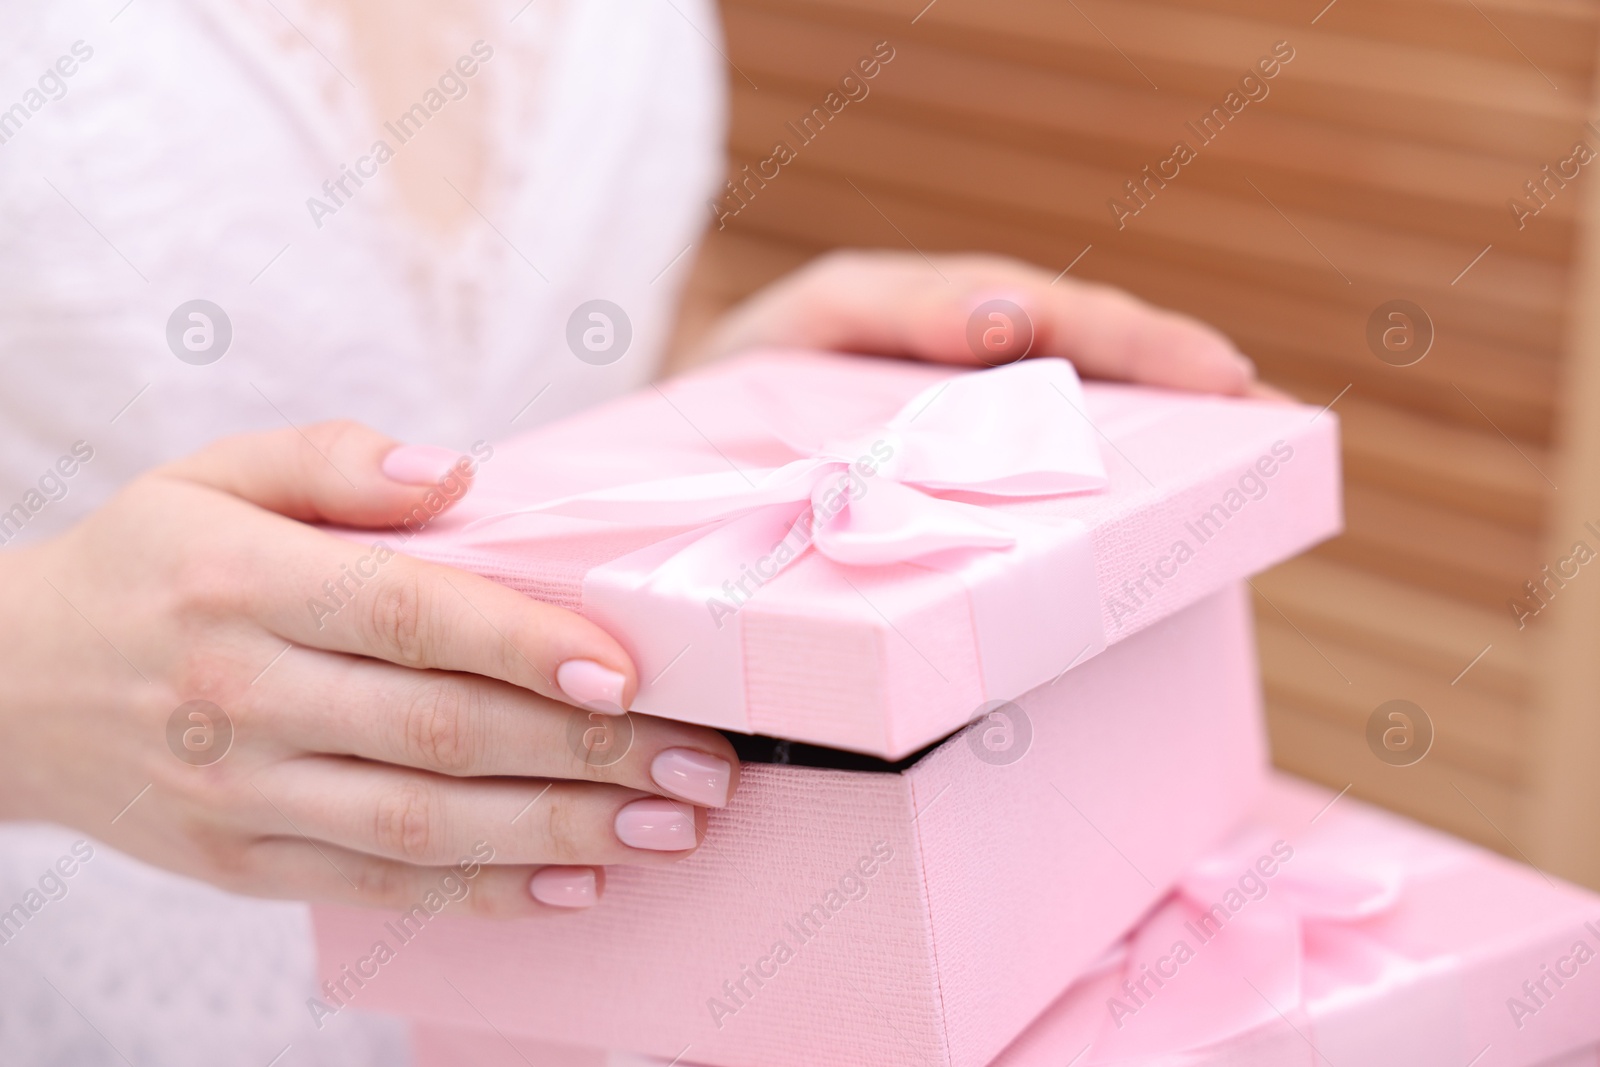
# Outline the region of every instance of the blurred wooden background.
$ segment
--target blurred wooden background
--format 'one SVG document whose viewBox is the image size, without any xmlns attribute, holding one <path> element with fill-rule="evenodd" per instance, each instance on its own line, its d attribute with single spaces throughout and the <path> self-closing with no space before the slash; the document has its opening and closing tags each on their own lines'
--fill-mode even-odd
<svg viewBox="0 0 1600 1067">
<path fill-rule="evenodd" d="M 1545 180 L 1547 204 L 1521 228 L 1508 202 L 1570 157 L 1578 140 L 1600 150 L 1600 133 L 1589 127 L 1600 5 L 1590 0 L 1167 0 L 853 0 L 723 0 L 732 93 L 731 171 L 766 158 L 798 122 L 881 40 L 896 50 L 863 101 L 852 103 L 704 246 L 687 328 L 821 251 L 837 246 L 1002 251 L 1084 279 L 1108 282 L 1217 324 L 1260 364 L 1263 377 L 1313 404 L 1333 404 L 1345 427 L 1348 533 L 1255 583 L 1274 758 L 1283 767 L 1600 886 L 1600 729 L 1593 633 L 1600 614 L 1600 565 L 1582 570 L 1520 631 L 1508 603 L 1581 538 L 1600 550 L 1582 522 L 1600 518 L 1596 371 L 1600 329 L 1587 321 L 1590 266 L 1588 169 L 1564 186 Z M 1209 110 L 1280 40 L 1295 50 L 1261 102 L 1252 102 L 1120 231 L 1106 202 L 1146 165 L 1162 160 Z M 1413 767 L 1387 766 L 1365 742 L 1368 716 L 1390 698 L 1414 700 L 1436 725 L 1435 747 Z M 1367 345 L 1368 315 L 1390 299 L 1412 300 L 1430 315 L 1437 335 L 1425 359 L 1403 368 L 1381 361 Z"/>
</svg>

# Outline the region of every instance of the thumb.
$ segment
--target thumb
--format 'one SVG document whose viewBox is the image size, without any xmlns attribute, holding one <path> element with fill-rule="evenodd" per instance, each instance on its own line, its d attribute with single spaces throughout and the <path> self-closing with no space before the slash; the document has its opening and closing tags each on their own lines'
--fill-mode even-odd
<svg viewBox="0 0 1600 1067">
<path fill-rule="evenodd" d="M 431 519 L 463 497 L 479 462 L 474 457 L 427 445 L 404 445 L 360 423 L 342 420 L 220 439 L 195 454 L 161 468 L 156 474 L 180 478 L 226 492 L 273 512 L 302 521 L 320 521 L 362 527 L 387 527 L 412 518 Z"/>
</svg>

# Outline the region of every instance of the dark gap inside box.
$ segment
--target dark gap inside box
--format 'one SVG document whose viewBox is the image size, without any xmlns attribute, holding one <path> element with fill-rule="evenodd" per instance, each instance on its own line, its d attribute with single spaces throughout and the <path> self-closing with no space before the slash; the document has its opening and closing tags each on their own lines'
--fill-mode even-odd
<svg viewBox="0 0 1600 1067">
<path fill-rule="evenodd" d="M 741 762 L 750 763 L 784 765 L 883 773 L 899 773 L 914 765 L 926 755 L 946 742 L 954 733 L 938 739 L 914 753 L 894 761 L 855 752 L 759 735 L 752 735 L 722 731 L 734 747 Z"/>
</svg>

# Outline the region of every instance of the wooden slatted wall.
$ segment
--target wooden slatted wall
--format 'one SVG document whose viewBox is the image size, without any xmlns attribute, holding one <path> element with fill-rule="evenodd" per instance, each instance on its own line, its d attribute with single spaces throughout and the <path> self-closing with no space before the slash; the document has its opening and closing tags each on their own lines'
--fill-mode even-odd
<svg viewBox="0 0 1600 1067">
<path fill-rule="evenodd" d="M 780 138 L 798 151 L 704 246 L 699 312 L 727 304 L 816 253 L 838 245 L 1008 252 L 1058 272 L 1078 257 L 1072 276 L 1112 283 L 1217 324 L 1260 364 L 1264 378 L 1315 404 L 1335 403 L 1345 429 L 1348 533 L 1331 544 L 1256 581 L 1258 618 L 1275 759 L 1284 767 L 1378 801 L 1514 855 L 1536 846 L 1539 705 L 1535 685 L 1542 617 L 1519 632 L 1507 603 L 1577 531 L 1550 531 L 1556 419 L 1584 178 L 1546 185 L 1548 203 L 1520 224 L 1507 202 L 1570 156 L 1578 139 L 1600 148 L 1600 134 L 1586 127 L 1600 7 L 1588 0 L 1293 0 L 940 0 L 918 13 L 922 0 L 723 0 L 733 102 L 732 171 L 768 157 Z M 1369 752 L 1364 729 L 1375 706 L 1397 696 L 1423 706 L 1437 727 L 1435 749 L 1413 767 L 1388 767 Z M 1378 360 L 1365 339 L 1369 314 L 1389 299 L 1411 299 L 1429 312 L 1437 337 L 1423 361 L 1403 369 Z M 806 145 L 789 130 L 880 40 L 895 49 L 863 100 L 852 102 Z M 1283 40 L 1295 55 L 1209 144 L 1189 129 Z M 1108 202 L 1183 139 L 1198 155 L 1120 226 Z"/>
</svg>

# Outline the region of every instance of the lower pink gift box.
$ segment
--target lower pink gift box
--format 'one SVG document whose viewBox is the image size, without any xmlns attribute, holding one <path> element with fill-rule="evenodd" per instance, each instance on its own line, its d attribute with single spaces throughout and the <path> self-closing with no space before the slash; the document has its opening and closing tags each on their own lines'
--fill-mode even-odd
<svg viewBox="0 0 1600 1067">
<path fill-rule="evenodd" d="M 685 1062 L 548 1043 L 521 1035 L 498 1032 L 480 1023 L 476 1026 L 447 1024 L 418 1024 L 412 1028 L 414 1067 L 696 1067 Z M 1594 1045 L 1538 1063 L 1531 1067 L 1600 1067 L 1600 1045 Z M 1048 1060 L 1050 1067 L 1080 1067 L 1058 1052 Z M 1236 1062 L 1221 1054 L 1207 1062 L 1222 1067 Z"/>
<path fill-rule="evenodd" d="M 1364 805 L 1287 779 L 1278 782 L 1251 830 L 1198 866 L 1122 946 L 1101 973 L 1080 983 L 995 1062 L 995 1067 L 1136 1064 L 1190 1067 L 1312 1065 L 1380 1067 L 1523 1067 L 1546 1064 L 1596 1064 L 1600 1033 L 1600 897 L 1473 846 Z"/>
<path fill-rule="evenodd" d="M 1091 1067 L 1100 1064 L 1182 1067 L 1598 1067 L 1600 1061 L 1600 897 L 1352 800 L 1279 777 L 1248 830 L 1192 868 L 1180 885 L 1106 960 L 1100 972 L 1075 984 L 994 1061 L 992 1067 Z M 416 1024 L 417 1066 L 531 1064 L 540 1067 L 659 1067 L 668 1062 L 563 1047 L 477 1025 Z M 874 1063 L 863 1050 L 830 1063 Z M 890 1031 L 895 1019 L 885 1016 L 876 1027 Z"/>
<path fill-rule="evenodd" d="M 732 806 L 712 812 L 705 842 L 696 855 L 667 869 L 612 868 L 602 903 L 586 913 L 498 923 L 416 907 L 408 915 L 323 907 L 315 910 L 324 997 L 310 1007 L 320 1018 L 347 1005 L 400 1014 L 422 1024 L 479 1026 L 554 1042 L 749 1067 L 858 1063 L 911 1067 L 978 1067 L 989 1062 L 1253 808 L 1265 777 L 1253 643 L 1244 588 L 1234 585 L 1156 623 L 897 770 L 858 771 L 748 763 Z"/>
</svg>

